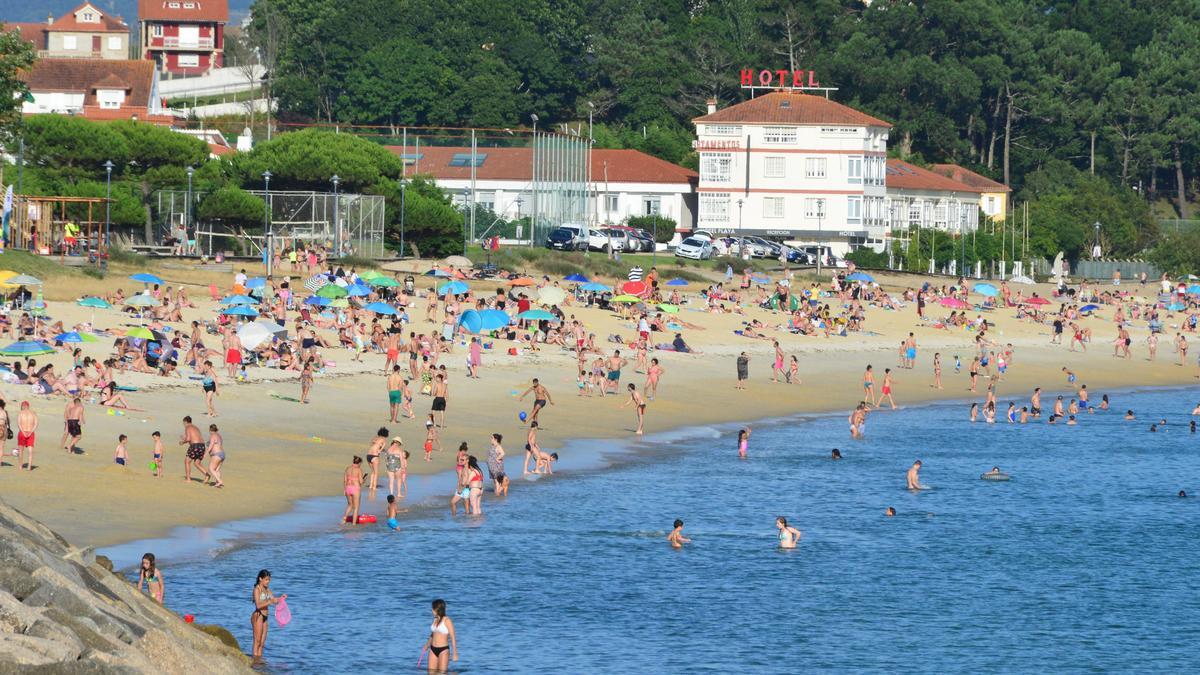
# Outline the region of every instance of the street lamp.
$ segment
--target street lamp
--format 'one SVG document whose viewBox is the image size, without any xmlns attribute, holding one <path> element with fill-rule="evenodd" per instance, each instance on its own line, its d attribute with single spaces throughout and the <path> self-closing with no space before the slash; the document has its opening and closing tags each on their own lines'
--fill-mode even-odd
<svg viewBox="0 0 1200 675">
<path fill-rule="evenodd" d="M 400 208 L 400 257 L 404 258 L 405 240 L 405 219 L 406 205 L 405 201 L 406 181 L 402 176 L 399 183 L 401 193 Z"/>
<path fill-rule="evenodd" d="M 743 199 L 738 199 L 737 204 L 739 211 L 738 233 L 739 237 L 739 258 L 744 260 L 745 256 L 745 247 L 743 229 Z"/>
<path fill-rule="evenodd" d="M 268 169 L 261 174 L 264 181 L 264 229 L 266 248 L 265 246 L 266 270 L 268 279 L 272 278 L 273 270 L 273 254 L 272 227 L 270 215 L 270 201 L 269 182 L 272 175 Z"/>
<path fill-rule="evenodd" d="M 654 210 L 652 213 L 653 221 L 653 237 L 652 260 L 652 265 L 656 266 L 657 256 L 657 219 L 658 211 Z"/>
<path fill-rule="evenodd" d="M 1095 243 L 1093 249 L 1093 258 L 1098 259 L 1101 257 L 1102 251 L 1100 243 L 1100 231 L 1101 225 L 1098 221 L 1094 223 L 1095 237 Z"/>
<path fill-rule="evenodd" d="M 190 234 L 192 226 L 193 186 L 193 175 L 195 170 L 193 166 L 189 166 L 185 169 L 188 179 L 188 185 L 187 202 L 185 205 L 183 241 L 180 250 L 182 251 L 186 250 L 187 243 L 190 239 Z"/>
<path fill-rule="evenodd" d="M 111 203 L 111 177 L 112 171 L 115 166 L 111 160 L 107 160 L 103 166 L 106 170 L 106 200 L 105 221 L 104 248 L 105 256 L 107 257 L 110 243 Z"/>
<path fill-rule="evenodd" d="M 469 208 L 473 208 L 473 206 L 470 202 L 470 192 L 469 188 L 463 188 L 462 192 L 463 196 L 463 203 L 464 207 L 463 214 L 464 218 L 463 225 L 463 256 L 466 257 L 468 250 L 467 210 Z"/>
<path fill-rule="evenodd" d="M 335 173 L 330 179 L 333 186 L 333 200 L 334 198 L 333 211 L 334 241 L 335 253 L 339 258 L 342 253 L 341 231 L 338 212 L 339 208 L 338 189 L 340 181 L 340 177 Z"/>
</svg>

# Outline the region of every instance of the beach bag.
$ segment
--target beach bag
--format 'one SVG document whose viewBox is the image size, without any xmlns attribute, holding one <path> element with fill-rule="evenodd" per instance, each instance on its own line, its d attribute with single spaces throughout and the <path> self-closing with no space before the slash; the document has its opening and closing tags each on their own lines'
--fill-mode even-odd
<svg viewBox="0 0 1200 675">
<path fill-rule="evenodd" d="M 275 618 L 280 628 L 285 627 L 291 620 L 291 613 L 285 599 L 281 599 L 276 605 L 275 610 Z"/>
</svg>

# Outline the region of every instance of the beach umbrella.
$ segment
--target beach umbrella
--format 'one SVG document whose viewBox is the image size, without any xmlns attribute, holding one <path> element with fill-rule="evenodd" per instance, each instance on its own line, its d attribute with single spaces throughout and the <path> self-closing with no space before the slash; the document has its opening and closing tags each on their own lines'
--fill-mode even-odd
<svg viewBox="0 0 1200 675">
<path fill-rule="evenodd" d="M 396 287 L 400 286 L 400 282 L 391 277 L 382 276 L 378 276 L 368 280 L 367 283 L 376 287 Z"/>
<path fill-rule="evenodd" d="M 247 349 L 254 350 L 264 343 L 270 341 L 273 337 L 273 333 L 265 326 L 261 323 L 257 322 L 251 322 L 243 325 L 237 330 L 237 334 L 243 346 Z"/>
<path fill-rule="evenodd" d="M 982 283 L 980 284 L 976 284 L 973 289 L 975 293 L 988 297 L 994 297 L 999 294 L 999 290 L 991 284 Z"/>
<path fill-rule="evenodd" d="M 164 284 L 165 282 L 156 275 L 148 273 L 140 273 L 130 276 L 130 279 L 137 282 L 145 284 Z"/>
<path fill-rule="evenodd" d="M 304 283 L 304 287 L 310 291 L 314 292 L 330 283 L 327 276 L 322 274 L 317 274 L 307 279 Z"/>
<path fill-rule="evenodd" d="M 128 298 L 125 302 L 126 305 L 141 307 L 156 306 L 160 304 L 159 301 L 151 296 L 143 294 L 139 294 Z"/>
<path fill-rule="evenodd" d="M 462 328 L 468 332 L 477 334 L 483 330 L 482 325 L 482 320 L 480 314 L 477 310 L 471 309 L 463 312 L 457 322 Z"/>
<path fill-rule="evenodd" d="M 349 297 L 361 297 L 370 295 L 373 291 L 370 287 L 364 284 L 353 284 L 346 287 L 346 292 Z"/>
<path fill-rule="evenodd" d="M 528 310 L 517 315 L 517 318 L 523 320 L 532 320 L 537 321 L 544 320 L 557 322 L 559 319 L 551 313 L 544 310 L 538 310 Z"/>
<path fill-rule="evenodd" d="M 15 286 L 41 285 L 43 282 L 39 279 L 30 275 L 24 274 L 16 274 L 3 282 Z"/>
<path fill-rule="evenodd" d="M 956 309 L 964 309 L 970 306 L 969 304 L 959 299 L 947 297 L 940 300 L 940 304 L 946 307 Z"/>
<path fill-rule="evenodd" d="M 1189 294 L 1200 294 L 1200 285 L 1196 284 L 1187 287 L 1186 292 Z"/>
<path fill-rule="evenodd" d="M 511 317 L 504 311 L 492 309 L 486 309 L 479 312 L 481 322 L 482 330 L 496 330 L 511 324 Z"/>
<path fill-rule="evenodd" d="M 658 304 L 658 308 L 664 312 L 671 314 L 678 313 L 680 308 L 676 305 L 665 303 Z"/>
<path fill-rule="evenodd" d="M 328 307 L 333 308 L 346 308 L 350 305 L 346 298 L 337 298 L 330 301 Z"/>
<path fill-rule="evenodd" d="M 371 269 L 370 269 L 358 274 L 359 279 L 365 281 L 369 281 L 376 278 L 384 277 L 387 276 L 377 270 Z"/>
<path fill-rule="evenodd" d="M 643 281 L 627 281 L 620 286 L 621 290 L 623 294 L 639 296 L 647 294 L 651 288 Z"/>
<path fill-rule="evenodd" d="M 342 298 L 347 296 L 348 294 L 347 290 L 335 284 L 330 283 L 319 288 L 316 292 L 318 296 L 330 299 Z"/>
<path fill-rule="evenodd" d="M 637 303 L 642 301 L 641 298 L 631 295 L 627 294 L 623 294 L 612 298 L 612 302 L 627 303 Z"/>
<path fill-rule="evenodd" d="M 463 282 L 455 280 L 456 281 L 450 281 L 437 288 L 437 292 L 438 296 L 444 296 L 448 294 L 455 295 L 459 295 L 464 294 L 469 291 L 469 286 Z"/>
<path fill-rule="evenodd" d="M 77 304 L 83 307 L 107 309 L 112 307 L 112 305 L 104 299 L 95 297 L 85 297 L 77 301 Z"/>
<path fill-rule="evenodd" d="M 1099 306 L 1095 304 L 1089 304 L 1080 308 L 1080 313 L 1087 313 L 1095 311 L 1099 309 Z"/>
<path fill-rule="evenodd" d="M 394 315 L 398 314 L 397 310 L 392 306 L 384 302 L 373 302 L 368 304 L 364 308 L 365 310 L 384 315 Z"/>
<path fill-rule="evenodd" d="M 1040 305 L 1038 306 L 1050 304 L 1048 300 L 1038 296 L 1034 296 L 1025 300 L 1026 304 Z"/>
<path fill-rule="evenodd" d="M 685 286 L 689 285 L 689 282 L 683 279 L 679 278 L 674 278 L 666 282 L 666 286 Z"/>
<path fill-rule="evenodd" d="M 547 286 L 539 290 L 538 294 L 538 298 L 541 303 L 549 305 L 555 305 L 561 303 L 566 297 L 566 292 L 558 287 Z"/>
<path fill-rule="evenodd" d="M 848 275 L 846 279 L 854 281 L 873 282 L 874 280 L 872 276 L 866 273 L 862 272 L 855 272 Z"/>
<path fill-rule="evenodd" d="M 18 273 L 14 271 L 10 270 L 0 270 L 0 282 L 6 283 L 8 279 L 17 275 Z"/>
<path fill-rule="evenodd" d="M 423 274 L 426 276 L 440 277 L 442 278 L 451 276 L 450 273 L 440 269 L 434 268 Z"/>
<path fill-rule="evenodd" d="M 310 306 L 316 306 L 323 307 L 328 305 L 331 299 L 315 295 L 306 297 L 302 304 Z"/>
<path fill-rule="evenodd" d="M 473 264 L 469 258 L 459 255 L 451 255 L 443 260 L 443 264 L 449 267 L 471 267 Z"/>
<path fill-rule="evenodd" d="M 225 297 L 220 302 L 220 304 L 229 306 L 236 305 L 251 305 L 258 304 L 259 300 L 249 296 L 237 294 Z"/>
<path fill-rule="evenodd" d="M 763 285 L 770 283 L 770 278 L 761 276 L 752 276 L 751 279 L 754 283 L 758 284 Z"/>
<path fill-rule="evenodd" d="M 578 273 L 573 273 L 565 277 L 564 276 L 564 281 L 580 283 L 586 283 L 590 280 L 585 276 Z"/>
<path fill-rule="evenodd" d="M 0 350 L 0 356 L 12 357 L 15 356 L 31 356 L 54 353 L 54 349 L 49 345 L 40 341 L 20 341 L 11 344 Z"/>
<path fill-rule="evenodd" d="M 612 288 L 604 284 L 596 282 L 588 282 L 590 283 L 585 283 L 581 286 L 581 290 L 589 292 L 611 292 Z"/>
<path fill-rule="evenodd" d="M 83 333 L 72 331 L 52 337 L 53 342 L 70 343 L 91 343 L 98 342 L 98 338 L 90 333 Z"/>
<path fill-rule="evenodd" d="M 155 337 L 154 333 L 149 329 L 143 326 L 138 326 L 128 330 L 126 333 L 126 337 L 136 338 L 140 339 L 153 340 Z"/>
<path fill-rule="evenodd" d="M 260 289 L 266 287 L 266 280 L 262 278 L 251 278 L 244 283 L 244 287 L 248 289 Z"/>
<path fill-rule="evenodd" d="M 1167 306 L 1167 309 L 1171 311 L 1181 311 L 1185 309 L 1185 305 L 1183 303 L 1175 302 Z"/>
<path fill-rule="evenodd" d="M 511 279 L 506 282 L 507 285 L 515 287 L 525 287 L 535 285 L 535 280 L 528 277 L 520 277 L 515 279 Z"/>
<path fill-rule="evenodd" d="M 1021 275 L 1010 277 L 1009 282 L 1019 283 L 1027 285 L 1031 285 L 1035 284 L 1035 280 L 1027 276 Z"/>
<path fill-rule="evenodd" d="M 224 309 L 221 313 L 228 316 L 234 316 L 257 317 L 260 313 L 251 307 L 244 305 L 238 305 Z"/>
</svg>

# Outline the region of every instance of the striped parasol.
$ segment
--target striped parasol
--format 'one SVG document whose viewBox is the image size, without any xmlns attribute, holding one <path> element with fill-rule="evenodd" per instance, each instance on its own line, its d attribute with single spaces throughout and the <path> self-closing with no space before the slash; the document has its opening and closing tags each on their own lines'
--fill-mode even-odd
<svg viewBox="0 0 1200 675">
<path fill-rule="evenodd" d="M 329 283 L 327 275 L 318 274 L 311 277 L 304 282 L 304 287 L 310 291 L 314 292 Z"/>
</svg>

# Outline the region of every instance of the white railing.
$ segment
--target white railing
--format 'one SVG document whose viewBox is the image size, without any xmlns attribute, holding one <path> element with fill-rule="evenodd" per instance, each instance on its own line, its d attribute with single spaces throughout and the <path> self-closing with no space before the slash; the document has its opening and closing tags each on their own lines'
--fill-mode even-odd
<svg viewBox="0 0 1200 675">
<path fill-rule="evenodd" d="M 211 48 L 215 45 L 212 37 L 199 37 L 194 40 L 182 40 L 178 37 L 162 37 L 162 47 L 173 49 L 192 49 Z"/>
</svg>

